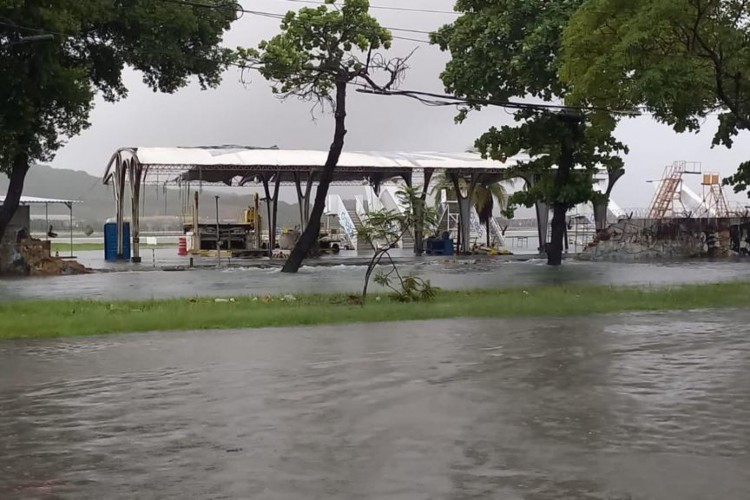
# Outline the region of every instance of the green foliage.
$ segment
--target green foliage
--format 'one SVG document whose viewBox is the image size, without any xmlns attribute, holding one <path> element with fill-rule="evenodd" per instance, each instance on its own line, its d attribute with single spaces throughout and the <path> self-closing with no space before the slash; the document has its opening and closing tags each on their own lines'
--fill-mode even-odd
<svg viewBox="0 0 750 500">
<path fill-rule="evenodd" d="M 376 246 L 381 243 L 390 248 L 395 247 L 409 227 L 409 217 L 403 214 L 393 210 L 382 209 L 368 213 L 367 218 L 360 227 L 357 228 L 358 237 Z"/>
<path fill-rule="evenodd" d="M 49 160 L 66 139 L 76 135 L 86 128 L 94 97 L 98 92 L 110 102 L 128 95 L 122 79 L 122 70 L 128 65 L 143 73 L 145 83 L 155 90 L 171 93 L 186 84 L 191 75 L 196 75 L 203 87 L 216 85 L 229 58 L 229 51 L 219 47 L 222 35 L 237 15 L 233 6 L 218 0 L 202 0 L 206 4 L 217 8 L 200 8 L 166 0 L 57 0 L 53 2 L 40 0 L 2 0 L 0 4 L 0 171 L 9 173 L 13 158 L 20 154 L 39 161 Z M 19 43 L 24 36 L 52 33 L 53 40 Z"/>
<path fill-rule="evenodd" d="M 750 3 L 740 0 L 586 0 L 572 18 L 565 32 L 561 69 L 561 76 L 573 89 L 571 97 L 575 102 L 631 111 L 643 106 L 659 120 L 671 126 L 678 132 L 699 130 L 708 113 L 720 110 L 719 125 L 714 138 L 714 145 L 732 146 L 734 137 L 742 130 L 750 130 L 750 33 L 747 20 L 750 15 Z M 744 164 L 730 181 L 737 191 L 745 191 L 750 180 L 750 169 Z"/>
<path fill-rule="evenodd" d="M 431 232 L 437 225 L 437 211 L 432 207 L 427 206 L 426 202 L 419 195 L 419 188 L 406 186 L 400 189 L 396 194 L 404 208 L 403 212 L 385 209 L 369 212 L 366 219 L 358 229 L 358 237 L 368 242 L 374 247 L 384 247 L 388 249 L 395 248 L 406 232 L 414 232 L 420 230 L 424 233 Z"/>
<path fill-rule="evenodd" d="M 452 57 L 441 76 L 447 91 L 467 98 L 500 101 L 529 96 L 548 101 L 565 100 L 570 87 L 558 77 L 559 56 L 563 31 L 569 18 L 583 0 L 458 0 L 455 9 L 463 14 L 452 24 L 443 27 L 431 36 L 442 50 L 450 51 Z M 510 210 L 517 205 L 531 206 L 537 201 L 570 206 L 593 198 L 591 176 L 597 167 L 604 167 L 611 171 L 622 169 L 623 163 L 617 154 L 628 150 L 611 136 L 617 122 L 607 113 L 589 113 L 576 138 L 575 163 L 584 170 L 572 178 L 566 186 L 555 184 L 551 169 L 560 162 L 561 144 L 571 132 L 558 117 L 552 114 L 523 110 L 514 113 L 517 125 L 491 129 L 476 141 L 476 147 L 484 156 L 502 161 L 522 153 L 530 155 L 530 161 L 520 161 L 515 173 L 526 172 L 525 178 L 533 184 L 526 190 L 515 193 L 509 200 Z M 462 121 L 468 112 L 482 106 L 474 105 L 459 112 L 457 120 Z"/>
<path fill-rule="evenodd" d="M 330 101 L 337 82 L 347 82 L 367 74 L 373 51 L 391 46 L 392 34 L 380 25 L 377 20 L 369 14 L 369 0 L 326 0 L 326 4 L 315 8 L 309 7 L 287 13 L 281 24 L 281 33 L 266 41 L 261 42 L 258 49 L 239 48 L 236 55 L 238 63 L 247 68 L 257 69 L 265 78 L 273 83 L 273 91 L 283 97 L 293 95 L 307 100 Z"/>
<path fill-rule="evenodd" d="M 382 286 L 391 290 L 390 296 L 394 301 L 405 303 L 430 301 L 434 299 L 439 289 L 431 285 L 430 281 L 411 274 L 403 277 L 398 276 L 400 288 L 396 288 L 392 277 L 396 266 L 389 272 L 381 271 L 376 274 L 374 281 Z"/>
<path fill-rule="evenodd" d="M 495 182 L 491 183 L 478 184 L 475 188 L 472 194 L 472 203 L 479 217 L 479 221 L 484 224 L 492 217 L 495 206 L 497 206 L 501 212 L 507 210 L 509 197 L 506 188 L 502 182 Z M 438 206 L 441 198 L 440 193 L 446 191 L 446 198 L 451 201 L 457 201 L 457 194 L 455 191 L 455 186 L 451 179 L 445 174 L 441 173 L 436 177 L 436 181 L 430 192 L 434 198 L 436 207 Z M 459 189 L 466 191 L 468 187 L 467 182 L 464 178 L 459 178 Z"/>
<path fill-rule="evenodd" d="M 358 236 L 369 243 L 375 252 L 367 267 L 362 296 L 362 304 L 366 301 L 368 287 L 372 274 L 377 266 L 385 259 L 390 263 L 390 269 L 377 272 L 374 278 L 375 282 L 391 290 L 391 297 L 400 302 L 413 302 L 432 299 L 437 291 L 430 283 L 414 275 L 402 276 L 390 253 L 407 232 L 416 232 L 420 230 L 424 233 L 434 230 L 438 223 L 436 209 L 427 206 L 425 201 L 420 196 L 421 188 L 406 186 L 396 193 L 404 208 L 403 212 L 388 210 L 381 210 L 368 213 L 358 231 Z"/>
</svg>

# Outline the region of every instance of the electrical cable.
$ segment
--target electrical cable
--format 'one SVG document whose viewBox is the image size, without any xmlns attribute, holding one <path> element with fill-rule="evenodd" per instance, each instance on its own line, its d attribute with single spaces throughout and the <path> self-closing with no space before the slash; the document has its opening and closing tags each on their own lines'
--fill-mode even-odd
<svg viewBox="0 0 750 500">
<path fill-rule="evenodd" d="M 460 15 L 459 12 L 446 10 L 426 9 L 417 8 L 397 7 L 388 6 L 370 5 L 369 9 L 396 11 L 403 12 L 426 13 L 444 14 L 455 15 Z M 306 4 L 325 5 L 324 2 L 309 0 L 280 0 L 282 1 Z"/>
<path fill-rule="evenodd" d="M 200 8 L 213 9 L 215 10 L 231 6 L 236 10 L 244 14 L 248 14 L 262 17 L 266 17 L 276 19 L 283 19 L 286 14 L 274 13 L 262 11 L 250 10 L 243 8 L 239 3 L 234 2 L 223 4 L 217 4 L 211 5 L 190 0 L 162 0 L 160 1 Z M 383 28 L 393 31 L 422 34 L 430 34 L 430 31 L 401 28 L 395 28 L 383 26 Z M 411 41 L 415 41 L 427 43 L 430 42 L 414 39 Z"/>
</svg>

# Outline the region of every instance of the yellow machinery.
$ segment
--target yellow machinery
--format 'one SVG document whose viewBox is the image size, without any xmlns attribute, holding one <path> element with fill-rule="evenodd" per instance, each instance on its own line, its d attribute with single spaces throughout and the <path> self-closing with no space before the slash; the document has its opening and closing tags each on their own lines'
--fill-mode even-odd
<svg viewBox="0 0 750 500">
<path fill-rule="evenodd" d="M 255 219 L 256 215 L 255 208 L 253 207 L 249 207 L 244 211 L 243 216 L 243 223 L 248 224 L 252 224 L 254 225 L 256 221 Z"/>
<path fill-rule="evenodd" d="M 200 254 L 204 251 L 215 251 L 219 249 L 236 253 L 256 252 L 262 250 L 262 221 L 259 208 L 259 197 L 256 193 L 254 200 L 254 206 L 250 206 L 243 211 L 238 222 L 232 223 L 214 223 L 200 224 L 199 219 L 199 195 L 196 191 L 191 224 L 184 224 L 184 230 L 186 234 L 192 232 L 192 244 L 189 250 L 194 254 Z"/>
</svg>

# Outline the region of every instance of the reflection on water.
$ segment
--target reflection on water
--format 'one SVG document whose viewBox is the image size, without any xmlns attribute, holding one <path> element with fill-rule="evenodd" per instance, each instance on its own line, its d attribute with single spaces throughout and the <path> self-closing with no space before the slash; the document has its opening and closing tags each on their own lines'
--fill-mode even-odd
<svg viewBox="0 0 750 500">
<path fill-rule="evenodd" d="M 305 267 L 296 275 L 281 274 L 278 269 L 234 268 L 221 270 L 207 269 L 176 272 L 157 271 L 102 273 L 94 275 L 16 280 L 0 280 L 0 301 L 43 298 L 138 299 L 204 296 L 230 296 L 254 294 L 319 293 L 355 292 L 361 289 L 365 268 L 361 266 L 342 266 L 329 267 Z M 559 268 L 550 268 L 542 259 L 523 262 L 506 262 L 494 259 L 454 259 L 432 258 L 403 264 L 402 271 L 418 273 L 440 287 L 448 289 L 483 288 L 543 284 L 580 283 L 627 285 L 659 285 L 726 281 L 750 278 L 750 261 L 723 262 L 690 261 L 675 263 L 601 263 L 569 261 Z"/>
<path fill-rule="evenodd" d="M 601 317 L 591 320 L 450 321 L 296 329 L 139 335 L 39 342 L 13 341 L 0 344 L 0 498 L 203 498 L 566 499 L 747 499 L 750 488 L 750 339 L 747 335 L 748 311 Z"/>
</svg>

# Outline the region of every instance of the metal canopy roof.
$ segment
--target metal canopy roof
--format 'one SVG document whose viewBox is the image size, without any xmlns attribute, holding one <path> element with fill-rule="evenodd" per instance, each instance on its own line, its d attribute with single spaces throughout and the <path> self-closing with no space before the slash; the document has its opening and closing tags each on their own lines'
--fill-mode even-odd
<svg viewBox="0 0 750 500">
<path fill-rule="evenodd" d="M 283 150 L 272 148 L 262 149 L 233 146 L 218 147 L 128 148 L 121 149 L 112 156 L 104 175 L 104 182 L 108 183 L 114 173 L 114 165 L 132 160 L 144 167 L 149 176 L 164 175 L 172 180 L 215 182 L 231 183 L 233 178 L 244 178 L 244 182 L 252 182 L 256 177 L 264 174 L 270 176 L 280 174 L 283 182 L 290 182 L 294 173 L 310 174 L 322 170 L 328 155 L 328 151 L 312 150 Z M 484 159 L 477 153 L 404 152 L 344 151 L 336 167 L 335 182 L 355 182 L 370 177 L 375 177 L 385 180 L 409 175 L 416 170 L 433 169 L 464 173 L 502 174 L 504 170 L 527 158 L 523 157 L 510 159 L 505 163 Z"/>
<path fill-rule="evenodd" d="M 76 203 L 82 203 L 78 200 L 68 200 L 48 198 L 35 197 L 27 196 L 22 196 L 20 200 L 20 205 L 45 204 L 59 204 L 68 205 Z M 0 195 L 0 203 L 4 203 L 5 199 L 5 195 Z"/>
</svg>

